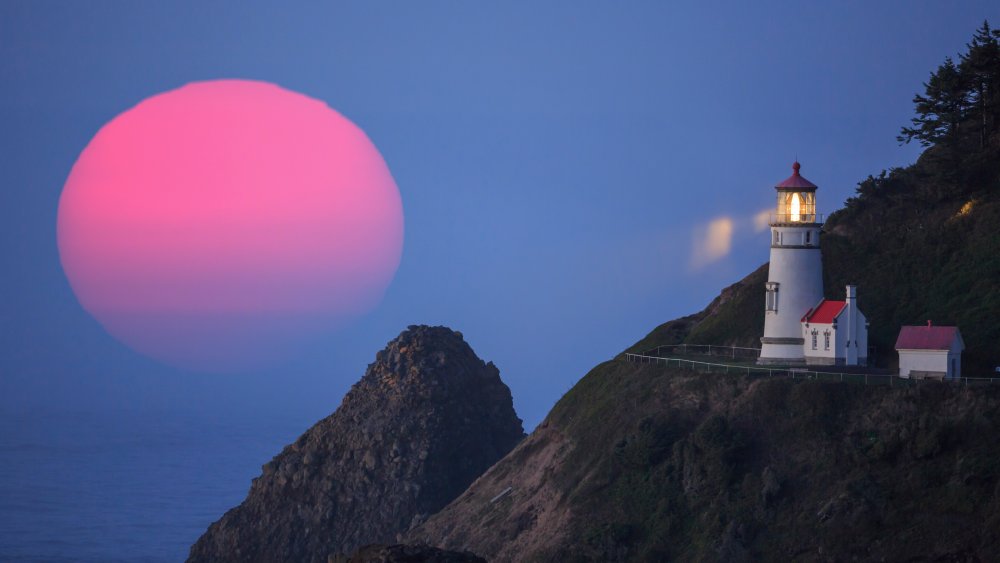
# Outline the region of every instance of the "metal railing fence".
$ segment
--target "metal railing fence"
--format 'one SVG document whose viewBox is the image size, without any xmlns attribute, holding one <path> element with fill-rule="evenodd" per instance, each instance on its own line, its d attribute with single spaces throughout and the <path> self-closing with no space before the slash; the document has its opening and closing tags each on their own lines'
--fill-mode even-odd
<svg viewBox="0 0 1000 563">
<path fill-rule="evenodd" d="M 935 380 L 906 378 L 893 374 L 847 373 L 816 371 L 800 368 L 758 366 L 723 364 L 686 359 L 626 353 L 625 357 L 626 361 L 641 363 L 653 363 L 686 368 L 694 372 L 713 373 L 742 374 L 761 377 L 789 377 L 793 379 L 809 379 L 821 381 L 835 381 L 855 383 L 862 383 L 866 385 L 902 386 L 912 386 Z M 963 377 L 943 381 L 968 386 L 985 385 L 1000 383 L 1000 377 L 990 378 Z"/>
<path fill-rule="evenodd" d="M 661 356 L 665 353 L 669 354 L 692 355 L 703 355 L 734 358 L 756 359 L 759 356 L 761 349 L 745 347 L 712 345 L 688 344 L 678 344 L 676 345 L 662 345 L 644 352 L 643 355 L 656 356 Z"/>
</svg>

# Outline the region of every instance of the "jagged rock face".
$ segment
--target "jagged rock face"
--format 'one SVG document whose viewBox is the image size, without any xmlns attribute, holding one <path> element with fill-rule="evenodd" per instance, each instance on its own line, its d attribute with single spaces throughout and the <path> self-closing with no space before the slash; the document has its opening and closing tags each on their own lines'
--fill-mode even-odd
<svg viewBox="0 0 1000 563">
<path fill-rule="evenodd" d="M 398 534 L 446 505 L 524 437 L 522 426 L 513 409 L 510 391 L 500 378 L 497 367 L 478 358 L 460 334 L 444 327 L 411 326 L 377 355 L 361 380 L 352 387 L 335 413 L 315 425 L 263 467 L 263 474 L 254 480 L 246 500 L 213 524 L 191 549 L 189 561 L 326 561 L 331 554 L 349 553 L 365 544 L 394 542 Z"/>
<path fill-rule="evenodd" d="M 543 424 L 446 507 L 407 533 L 406 541 L 450 549 L 467 549 L 494 563 L 529 561 L 995 561 L 1000 545 L 1000 385 L 967 387 L 933 381 L 906 388 L 798 379 L 695 372 L 671 366 L 610 361 L 597 366 L 558 402 Z"/>
<path fill-rule="evenodd" d="M 443 550 L 423 545 L 370 545 L 362 548 L 350 556 L 342 555 L 329 558 L 328 563 L 486 563 L 485 559 L 468 552 L 451 551 Z"/>
</svg>

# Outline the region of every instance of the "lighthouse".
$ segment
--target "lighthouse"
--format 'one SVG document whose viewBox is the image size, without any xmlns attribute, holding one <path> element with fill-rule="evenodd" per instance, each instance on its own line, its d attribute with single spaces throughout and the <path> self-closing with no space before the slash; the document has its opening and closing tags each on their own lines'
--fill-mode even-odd
<svg viewBox="0 0 1000 563">
<path fill-rule="evenodd" d="M 770 216 L 771 242 L 769 272 L 765 293 L 765 320 L 761 351 L 757 363 L 764 365 L 780 364 L 785 365 L 805 364 L 803 329 L 801 324 L 804 314 L 823 300 L 822 264 L 819 235 L 822 217 L 816 214 L 815 197 L 817 186 L 800 175 L 800 163 L 794 162 L 791 176 L 775 186 L 777 193 L 776 213 Z"/>
</svg>

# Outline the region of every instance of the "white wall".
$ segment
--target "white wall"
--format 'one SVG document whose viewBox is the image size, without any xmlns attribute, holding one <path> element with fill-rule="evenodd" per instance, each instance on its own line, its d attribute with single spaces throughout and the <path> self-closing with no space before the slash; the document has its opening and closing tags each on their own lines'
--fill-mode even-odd
<svg viewBox="0 0 1000 563">
<path fill-rule="evenodd" d="M 837 330 L 830 323 L 801 323 L 804 340 L 804 353 L 807 359 L 816 359 L 816 361 L 811 361 L 808 363 L 827 364 L 834 364 L 837 357 L 843 358 L 844 353 L 843 348 L 843 336 L 837 334 Z M 824 346 L 824 333 L 830 331 L 830 346 L 828 350 Z M 812 334 L 813 330 L 817 331 L 817 345 L 816 349 L 812 349 Z"/>
<path fill-rule="evenodd" d="M 899 356 L 899 372 L 901 377 L 909 377 L 910 371 L 927 371 L 942 372 L 946 374 L 946 379 L 954 379 L 962 377 L 961 364 L 961 354 L 964 349 L 964 343 L 959 334 L 952 342 L 950 349 L 944 350 L 898 350 Z M 951 364 L 954 359 L 954 366 Z"/>
<path fill-rule="evenodd" d="M 949 371 L 948 376 L 950 378 L 958 378 L 962 377 L 961 373 L 961 355 L 964 348 L 964 342 L 959 333 L 954 340 L 948 354 Z M 954 359 L 954 368 L 952 368 L 952 359 Z"/>
<path fill-rule="evenodd" d="M 857 326 L 856 326 L 858 361 L 858 365 L 867 365 L 868 357 L 868 349 L 867 318 L 860 310 L 857 310 Z"/>
<path fill-rule="evenodd" d="M 899 356 L 899 372 L 901 377 L 910 377 L 910 371 L 923 371 L 949 373 L 949 350 L 898 350 Z"/>
<path fill-rule="evenodd" d="M 821 253 L 818 246 L 818 227 L 772 227 L 772 243 L 768 281 L 779 283 L 776 311 L 766 311 L 764 337 L 802 339 L 801 319 L 809 309 L 821 301 L 823 297 L 822 268 Z M 803 345 L 769 344 L 763 343 L 761 358 L 786 359 L 804 361 Z M 799 246 L 803 244 L 806 230 L 811 232 L 810 238 L 815 241 L 810 248 L 788 248 L 788 246 Z M 772 244 L 776 235 L 782 240 L 779 245 Z"/>
<path fill-rule="evenodd" d="M 772 235 L 772 246 L 802 246 L 819 247 L 819 239 L 820 227 L 816 226 L 810 227 L 780 226 L 771 227 Z"/>
<path fill-rule="evenodd" d="M 800 323 L 804 342 L 803 349 L 808 363 L 827 364 L 866 365 L 868 340 L 867 338 L 866 317 L 856 308 L 854 320 L 855 325 L 853 333 L 857 348 L 857 357 L 855 363 L 848 362 L 847 333 L 848 314 L 846 307 L 836 318 L 838 324 L 826 323 Z M 824 335 L 826 331 L 830 331 L 830 349 L 824 349 Z M 812 333 L 813 329 L 817 330 L 817 349 L 812 349 Z M 816 361 L 809 361 L 812 357 Z"/>
<path fill-rule="evenodd" d="M 952 351 L 949 351 L 948 356 L 948 360 L 949 370 L 947 378 L 952 379 L 956 379 L 962 377 L 961 372 L 961 352 L 956 353 Z M 954 358 L 954 366 L 951 364 Z"/>
</svg>

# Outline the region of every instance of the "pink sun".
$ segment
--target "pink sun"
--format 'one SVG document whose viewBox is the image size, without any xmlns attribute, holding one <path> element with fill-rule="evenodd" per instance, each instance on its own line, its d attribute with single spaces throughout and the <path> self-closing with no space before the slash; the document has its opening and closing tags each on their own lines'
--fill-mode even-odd
<svg viewBox="0 0 1000 563">
<path fill-rule="evenodd" d="M 379 303 L 398 266 L 403 243 L 403 216 L 400 195 L 383 158 L 361 129 L 322 102 L 261 81 L 221 80 L 191 84 L 147 99 L 106 123 L 84 150 L 70 173 L 60 200 L 57 224 L 58 244 L 63 267 L 80 302 L 112 335 L 146 355 L 185 367 L 214 371 L 241 370 L 287 355 L 299 342 L 366 312 Z"/>
</svg>

